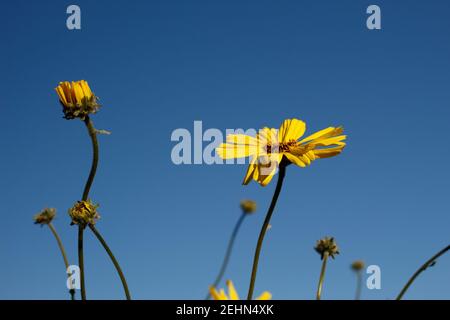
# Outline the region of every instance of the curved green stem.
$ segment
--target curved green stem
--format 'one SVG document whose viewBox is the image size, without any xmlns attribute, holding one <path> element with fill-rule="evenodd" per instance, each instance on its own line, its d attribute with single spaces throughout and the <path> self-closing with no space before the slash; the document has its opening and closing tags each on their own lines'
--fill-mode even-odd
<svg viewBox="0 0 450 320">
<path fill-rule="evenodd" d="M 241 225 L 247 215 L 245 212 L 243 212 L 237 222 L 230 237 L 227 249 L 219 272 L 212 286 L 215 287 L 219 284 L 226 270 L 232 251 L 235 240 Z M 212 296 L 209 292 L 205 299 L 206 300 L 207 300 Z"/>
<path fill-rule="evenodd" d="M 252 300 L 256 278 L 259 260 L 260 253 L 262 248 L 263 241 L 273 213 L 275 207 L 280 193 L 285 175 L 286 169 L 286 165 L 282 163 L 279 165 L 278 179 L 277 183 L 272 200 L 267 213 L 261 230 L 259 236 L 256 248 L 254 257 L 251 277 L 249 289 L 247 297 L 248 300 Z"/>
<path fill-rule="evenodd" d="M 55 228 L 51 222 L 47 224 L 55 238 L 57 242 L 58 246 L 60 250 L 64 261 L 66 272 L 67 273 L 69 266 L 69 264 L 65 249 L 63 245 L 62 241 L 57 232 Z M 71 300 L 75 300 L 75 291 L 72 287 L 69 291 L 71 298 Z"/>
<path fill-rule="evenodd" d="M 122 283 L 125 293 L 127 300 L 131 300 L 131 298 L 126 280 L 124 275 L 118 262 L 106 242 L 98 231 L 95 227 L 94 225 L 90 224 L 89 226 L 108 254 L 116 269 L 118 273 Z"/>
<path fill-rule="evenodd" d="M 85 185 L 84 192 L 83 190 L 82 200 L 85 201 L 88 199 L 90 190 L 94 180 L 96 173 L 98 165 L 99 157 L 99 147 L 97 137 L 97 132 L 92 122 L 88 116 L 83 120 L 88 130 L 88 132 L 92 142 L 93 152 L 93 158 L 89 175 Z"/>
<path fill-rule="evenodd" d="M 320 275 L 317 292 L 316 297 L 317 300 L 320 300 L 321 298 L 322 289 L 325 276 L 326 268 L 328 257 L 329 256 L 328 252 L 324 252 L 323 259 L 323 261 Z"/>
<path fill-rule="evenodd" d="M 418 276 L 429 267 L 433 265 L 439 257 L 446 253 L 450 249 L 450 245 L 448 245 L 448 246 L 441 250 L 428 260 L 416 271 L 403 288 L 397 297 L 396 300 L 401 300 L 404 295 L 408 289 Z"/>
<path fill-rule="evenodd" d="M 84 120 L 87 129 L 92 142 L 93 154 L 92 164 L 88 178 L 86 182 L 82 197 L 83 202 L 84 201 L 88 200 L 90 190 L 95 177 L 98 165 L 99 155 L 99 149 L 96 130 L 88 115 Z M 78 236 L 78 256 L 80 272 L 81 292 L 82 299 L 85 300 L 86 298 L 86 294 L 84 276 L 84 268 L 83 245 L 83 238 L 84 226 L 79 225 Z"/>
</svg>

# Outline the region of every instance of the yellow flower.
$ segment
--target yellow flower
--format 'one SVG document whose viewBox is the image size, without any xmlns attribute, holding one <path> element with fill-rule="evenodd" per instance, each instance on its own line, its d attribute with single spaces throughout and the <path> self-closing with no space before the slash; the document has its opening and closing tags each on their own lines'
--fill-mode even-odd
<svg viewBox="0 0 450 320">
<path fill-rule="evenodd" d="M 69 215 L 72 220 L 72 224 L 79 224 L 85 226 L 89 224 L 95 224 L 100 217 L 97 211 L 98 205 L 94 205 L 90 200 L 86 201 L 78 201 L 69 211 Z"/>
<path fill-rule="evenodd" d="M 252 179 L 258 182 L 263 186 L 267 185 L 275 174 L 280 163 L 288 164 L 293 163 L 301 167 L 305 167 L 311 164 L 316 159 L 332 157 L 340 154 L 345 146 L 346 135 L 342 135 L 343 131 L 343 127 L 329 127 L 313 134 L 299 141 L 306 131 L 306 123 L 297 119 L 287 119 L 282 124 L 279 130 L 265 127 L 259 131 L 256 137 L 242 134 L 232 134 L 227 136 L 226 143 L 222 143 L 216 150 L 219 156 L 223 159 L 227 159 L 251 157 L 250 162 L 243 184 L 248 184 Z"/>
<path fill-rule="evenodd" d="M 219 292 L 214 287 L 210 287 L 210 293 L 213 299 L 216 300 L 240 300 L 239 296 L 231 280 L 229 280 L 226 282 L 228 289 L 228 296 L 222 288 Z M 272 296 L 269 292 L 265 291 L 255 300 L 271 300 Z"/>
<path fill-rule="evenodd" d="M 70 119 L 79 118 L 84 119 L 87 115 L 92 114 L 97 112 L 100 106 L 97 102 L 97 98 L 91 90 L 88 84 L 84 79 L 79 81 L 72 81 L 71 83 L 67 81 L 58 83 L 60 84 L 55 89 L 63 106 L 63 110 L 66 119 Z"/>
</svg>

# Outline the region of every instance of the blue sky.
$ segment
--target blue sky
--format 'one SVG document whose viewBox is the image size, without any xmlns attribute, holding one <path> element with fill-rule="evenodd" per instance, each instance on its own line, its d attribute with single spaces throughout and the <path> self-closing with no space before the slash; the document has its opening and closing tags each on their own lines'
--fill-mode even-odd
<svg viewBox="0 0 450 320">
<path fill-rule="evenodd" d="M 49 230 L 32 225 L 32 215 L 47 206 L 59 209 L 55 224 L 67 248 L 71 262 L 76 263 L 76 228 L 69 226 L 68 208 L 80 198 L 91 160 L 89 139 L 80 120 L 64 121 L 54 88 L 59 81 L 86 79 L 104 107 L 92 118 L 98 128 L 112 131 L 111 136 L 100 136 L 101 164 L 90 197 L 101 205 L 98 227 L 122 264 L 134 299 L 202 299 L 219 268 L 229 234 L 240 213 L 239 202 L 243 197 L 257 200 L 260 210 L 244 222 L 226 277 L 232 279 L 242 296 L 246 295 L 257 236 L 275 186 L 240 185 L 246 169 L 244 165 L 173 165 L 170 156 L 174 143 L 169 140 L 173 129 L 186 128 L 192 132 L 194 120 L 202 120 L 204 129 L 278 127 L 285 118 L 297 117 L 306 121 L 309 133 L 331 125 L 344 125 L 349 145 L 340 157 L 317 161 L 305 169 L 290 167 L 262 253 L 255 293 L 270 290 L 276 299 L 313 299 L 320 270 L 320 259 L 313 249 L 315 241 L 328 234 L 336 238 L 342 254 L 328 264 L 323 299 L 353 299 L 355 279 L 348 265 L 357 258 L 382 267 L 382 290 L 363 290 L 365 299 L 393 299 L 417 267 L 449 242 L 450 136 L 448 128 L 450 92 L 449 2 L 438 1 L 376 1 L 382 12 L 382 30 L 372 31 L 365 28 L 367 1 L 81 1 L 82 31 L 69 31 L 65 26 L 67 7 L 72 1 L 16 1 L 1 4 L 0 28 L 2 36 L 0 89 L 2 124 L 0 128 L 1 170 L 0 193 L 3 230 L 0 234 L 0 299 L 68 299 L 62 260 Z M 87 294 L 90 299 L 121 299 L 124 295 L 112 265 L 94 237 L 88 231 L 85 246 Z M 445 256 L 417 280 L 405 297 L 416 299 L 450 299 L 450 256 Z"/>
</svg>

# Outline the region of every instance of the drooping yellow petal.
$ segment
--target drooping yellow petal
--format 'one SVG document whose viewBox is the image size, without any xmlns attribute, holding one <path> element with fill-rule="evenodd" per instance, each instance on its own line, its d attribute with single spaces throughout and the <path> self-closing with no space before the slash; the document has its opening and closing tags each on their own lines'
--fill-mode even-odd
<svg viewBox="0 0 450 320">
<path fill-rule="evenodd" d="M 314 153 L 317 158 L 327 158 L 335 156 L 340 154 L 342 151 L 344 147 L 342 146 L 338 146 L 338 147 L 322 149 L 318 149 L 314 150 Z"/>
<path fill-rule="evenodd" d="M 272 294 L 270 292 L 266 291 L 264 292 L 260 295 L 260 296 L 255 299 L 257 300 L 271 300 L 272 296 Z"/>
<path fill-rule="evenodd" d="M 283 122 L 280 128 L 278 136 L 278 141 L 279 143 L 286 142 L 294 140 L 295 141 L 299 139 L 305 132 L 306 128 L 306 124 L 302 121 L 294 118 L 295 119 L 288 119 Z"/>
<path fill-rule="evenodd" d="M 299 157 L 291 153 L 286 153 L 284 154 L 289 161 L 301 167 L 306 167 L 306 163 Z"/>
<path fill-rule="evenodd" d="M 228 295 L 230 300 L 239 300 L 239 297 L 237 292 L 232 281 L 230 280 L 229 280 L 226 282 L 228 287 Z"/>
<path fill-rule="evenodd" d="M 343 127 L 329 127 L 325 129 L 323 129 L 307 137 L 300 141 L 300 143 L 304 143 L 318 139 L 325 139 L 329 137 L 336 136 L 342 134 L 343 130 Z"/>
<path fill-rule="evenodd" d="M 259 165 L 257 167 L 258 172 L 257 179 L 261 186 L 265 186 L 268 185 L 277 171 L 279 163 L 281 162 L 283 155 L 284 154 L 270 154 L 270 155 L 263 157 L 259 157 L 258 161 L 260 161 Z"/>
<path fill-rule="evenodd" d="M 313 141 L 309 143 L 312 144 L 315 146 L 327 146 L 334 145 L 341 146 L 345 146 L 345 142 L 342 142 L 346 139 L 346 135 L 339 135 L 341 136 L 330 137 L 325 139 L 319 138 Z"/>
<path fill-rule="evenodd" d="M 253 157 L 250 163 L 243 181 L 243 184 L 246 185 L 253 179 L 256 180 L 258 179 L 258 175 L 257 164 L 256 165 L 257 160 L 257 156 L 253 156 Z"/>
</svg>

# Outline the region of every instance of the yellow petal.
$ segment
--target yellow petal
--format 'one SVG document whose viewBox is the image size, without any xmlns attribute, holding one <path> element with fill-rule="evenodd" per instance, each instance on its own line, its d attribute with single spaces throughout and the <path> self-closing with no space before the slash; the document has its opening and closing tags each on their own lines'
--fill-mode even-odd
<svg viewBox="0 0 450 320">
<path fill-rule="evenodd" d="M 220 298 L 219 300 L 229 300 L 229 298 L 226 294 L 224 290 L 225 289 L 221 289 L 219 294 Z"/>
<path fill-rule="evenodd" d="M 246 176 L 244 178 L 243 184 L 246 185 L 250 182 L 252 178 L 255 180 L 257 180 L 258 171 L 256 170 L 257 166 L 256 161 L 257 157 L 255 156 L 254 155 L 251 161 L 247 170 Z M 255 176 L 256 174 L 256 178 Z"/>
<path fill-rule="evenodd" d="M 259 142 L 262 147 L 263 147 L 268 144 L 274 144 L 278 142 L 278 130 L 273 128 L 264 127 L 264 128 L 259 130 L 258 135 Z"/>
<path fill-rule="evenodd" d="M 317 158 L 327 158 L 335 156 L 340 154 L 342 151 L 344 147 L 342 146 L 338 146 L 338 147 L 322 149 L 318 149 L 314 150 L 314 153 Z"/>
<path fill-rule="evenodd" d="M 278 166 L 282 159 L 283 155 L 284 154 L 271 154 L 265 157 L 269 159 L 261 161 L 262 156 L 258 161 L 260 161 L 264 164 L 259 164 L 257 168 L 258 172 L 258 175 L 257 180 L 260 184 L 262 186 L 266 186 L 272 179 L 276 172 L 278 168 Z"/>
<path fill-rule="evenodd" d="M 289 161 L 301 167 L 306 167 L 306 165 L 304 161 L 297 156 L 293 154 L 289 153 L 285 153 L 284 155 L 286 156 Z"/>
<path fill-rule="evenodd" d="M 215 290 L 217 289 L 213 287 L 210 287 L 209 289 L 211 296 L 214 300 L 228 300 L 228 298 L 225 293 L 223 289 L 222 289 L 219 291 Z"/>
<path fill-rule="evenodd" d="M 64 105 L 67 105 L 67 101 L 65 97 L 65 95 L 63 89 L 59 86 L 55 89 L 59 97 L 59 98 Z"/>
<path fill-rule="evenodd" d="M 88 99 L 92 97 L 92 92 L 88 84 L 85 80 L 81 80 L 80 83 L 81 87 L 83 91 L 84 97 L 85 95 Z"/>
<path fill-rule="evenodd" d="M 307 137 L 300 141 L 300 143 L 304 143 L 306 142 L 315 140 L 321 138 L 319 139 L 324 139 L 330 137 L 342 134 L 344 128 L 340 127 L 336 127 L 338 128 L 333 127 L 329 127 L 325 129 L 323 129 Z"/>
<path fill-rule="evenodd" d="M 282 124 L 280 128 L 278 138 L 279 136 L 279 143 L 284 142 L 295 140 L 295 141 L 299 139 L 304 134 L 306 129 L 306 125 L 303 121 L 296 119 L 286 119 Z"/>
<path fill-rule="evenodd" d="M 270 292 L 266 291 L 264 292 L 260 295 L 260 296 L 255 299 L 257 300 L 271 300 L 272 296 L 272 294 Z"/>
<path fill-rule="evenodd" d="M 306 156 L 312 161 L 316 160 L 316 158 L 313 150 L 308 151 L 305 155 Z"/>
<path fill-rule="evenodd" d="M 64 93 L 66 100 L 69 104 L 74 102 L 74 100 L 72 98 L 72 94 L 70 86 L 70 83 L 66 81 L 67 82 L 62 82 L 60 83 L 60 87 L 61 87 Z"/>
<path fill-rule="evenodd" d="M 248 135 L 240 134 L 228 134 L 226 140 L 228 143 L 246 145 L 252 145 L 256 146 L 258 145 L 258 141 L 257 138 Z"/>
<path fill-rule="evenodd" d="M 209 289 L 211 297 L 215 300 L 221 300 L 220 297 L 219 291 L 218 293 L 216 289 L 217 288 L 211 287 L 209 288 L 211 289 Z"/>
<path fill-rule="evenodd" d="M 237 145 L 226 143 L 221 143 L 216 149 L 217 154 L 223 159 L 229 159 L 240 158 L 249 157 L 249 156 L 257 153 L 257 148 L 256 146 L 244 145 Z"/>
<path fill-rule="evenodd" d="M 328 146 L 332 145 L 345 146 L 345 142 L 342 141 L 346 139 L 346 135 L 340 135 L 342 136 L 337 136 L 324 139 L 321 138 L 317 139 L 316 138 L 313 142 L 309 142 L 315 146 Z"/>
<path fill-rule="evenodd" d="M 230 300 L 239 300 L 239 297 L 232 281 L 230 280 L 228 280 L 227 283 L 229 295 Z"/>
<path fill-rule="evenodd" d="M 74 83 L 73 84 L 73 90 L 74 90 L 77 103 L 81 103 L 84 97 L 84 94 L 80 84 L 76 82 Z"/>
</svg>

